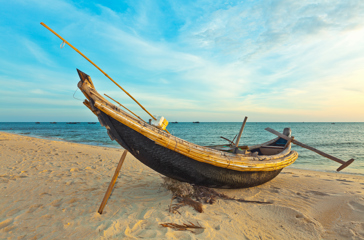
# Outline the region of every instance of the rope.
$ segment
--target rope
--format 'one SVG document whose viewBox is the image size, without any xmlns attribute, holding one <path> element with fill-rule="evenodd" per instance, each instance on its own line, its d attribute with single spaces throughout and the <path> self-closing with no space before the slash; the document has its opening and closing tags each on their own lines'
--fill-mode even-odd
<svg viewBox="0 0 364 240">
<path fill-rule="evenodd" d="M 84 101 L 81 99 L 79 99 L 75 97 L 76 91 L 77 93 L 78 88 L 77 87 L 73 95 L 73 98 L 77 100 Z"/>
</svg>

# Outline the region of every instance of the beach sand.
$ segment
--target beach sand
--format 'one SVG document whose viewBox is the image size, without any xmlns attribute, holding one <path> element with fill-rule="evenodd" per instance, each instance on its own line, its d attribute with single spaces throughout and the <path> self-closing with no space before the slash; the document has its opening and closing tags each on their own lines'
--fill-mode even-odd
<svg viewBox="0 0 364 240">
<path fill-rule="evenodd" d="M 227 190 L 216 191 L 247 200 L 272 201 L 273 204 L 266 205 L 223 200 L 218 200 L 214 205 L 204 204 L 204 213 L 199 213 L 187 205 L 179 209 L 180 214 L 171 214 L 168 210 L 172 194 L 160 185 L 163 181 L 160 175 L 139 162 L 129 153 L 126 158 L 113 192 L 101 216 L 97 212 L 122 153 L 122 149 L 110 148 L 41 139 L 0 132 L 0 239 L 133 239 L 144 238 L 167 239 L 364 239 L 364 176 L 302 170 L 287 168 L 273 180 L 263 185 L 247 189 Z M 190 222 L 201 225 L 205 229 L 198 229 L 194 233 L 187 231 L 178 231 L 159 225 L 168 222 L 181 224 Z"/>
</svg>

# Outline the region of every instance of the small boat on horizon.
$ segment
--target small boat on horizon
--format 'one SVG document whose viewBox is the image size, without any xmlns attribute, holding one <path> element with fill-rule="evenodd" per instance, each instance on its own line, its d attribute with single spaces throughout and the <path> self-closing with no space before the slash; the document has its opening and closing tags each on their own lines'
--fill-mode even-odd
<svg viewBox="0 0 364 240">
<path fill-rule="evenodd" d="M 198 121 L 194 122 L 192 123 L 201 123 Z"/>
</svg>

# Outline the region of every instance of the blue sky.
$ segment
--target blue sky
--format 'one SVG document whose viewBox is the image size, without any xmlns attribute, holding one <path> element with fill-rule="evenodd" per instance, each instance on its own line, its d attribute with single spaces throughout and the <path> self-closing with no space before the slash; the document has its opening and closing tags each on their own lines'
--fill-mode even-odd
<svg viewBox="0 0 364 240">
<path fill-rule="evenodd" d="M 0 13 L 0 112 L 0 121 L 96 121 L 96 117 L 82 104 L 83 96 L 77 89 L 78 77 L 76 67 L 91 76 L 99 92 L 110 95 L 145 119 L 150 118 L 140 108 L 93 66 L 68 46 L 60 49 L 61 40 L 39 24 L 45 23 L 81 51 L 144 105 L 152 114 L 165 116 L 169 121 L 242 121 L 246 115 L 250 121 L 364 121 L 364 1 L 333 0 L 329 1 L 121 1 L 31 1 L 13 1 L 2 1 Z"/>
</svg>

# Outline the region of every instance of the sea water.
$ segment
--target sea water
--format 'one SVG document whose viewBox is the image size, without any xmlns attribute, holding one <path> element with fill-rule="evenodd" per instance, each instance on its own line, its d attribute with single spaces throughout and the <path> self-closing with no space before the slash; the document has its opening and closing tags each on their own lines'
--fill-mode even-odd
<svg viewBox="0 0 364 240">
<path fill-rule="evenodd" d="M 291 122 L 247 122 L 242 135 L 239 145 L 254 145 L 268 141 L 277 137 L 264 129 L 268 127 L 280 132 L 287 127 L 291 128 L 293 137 L 299 141 L 345 161 L 354 158 L 355 160 L 351 165 L 342 171 L 344 173 L 364 174 L 364 123 L 347 123 L 339 122 L 335 123 Z M 92 145 L 121 148 L 116 142 L 109 139 L 106 129 L 98 123 L 92 124 L 85 122 L 74 124 L 68 124 L 64 122 L 59 122 L 55 124 L 43 122 L 37 124 L 33 122 L 12 123 L 0 122 L 0 131 L 2 131 L 46 139 L 65 141 Z M 170 123 L 167 128 L 169 132 L 175 136 L 196 144 L 206 146 L 210 145 L 229 144 L 221 136 L 231 140 L 238 134 L 242 123 L 234 122 L 202 122 L 198 123 L 186 122 L 180 122 L 178 123 Z M 299 157 L 291 167 L 303 169 L 326 171 L 335 171 L 340 165 L 309 150 L 293 145 L 291 148 L 299 153 Z"/>
</svg>

